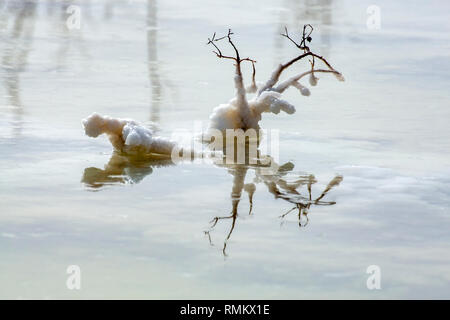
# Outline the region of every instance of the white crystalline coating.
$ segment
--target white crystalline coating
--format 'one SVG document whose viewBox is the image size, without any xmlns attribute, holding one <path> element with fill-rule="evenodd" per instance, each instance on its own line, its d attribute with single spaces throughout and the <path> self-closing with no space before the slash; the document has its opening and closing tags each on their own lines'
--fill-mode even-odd
<svg viewBox="0 0 450 320">
<path fill-rule="evenodd" d="M 313 74 L 315 73 L 311 73 L 309 77 L 309 82 L 311 86 L 316 86 L 318 81 L 318 78 Z"/>
<path fill-rule="evenodd" d="M 148 149 L 150 149 L 153 141 L 152 137 L 152 133 L 150 129 L 143 127 L 138 124 L 134 122 L 129 122 L 125 124 L 122 130 L 122 136 L 124 140 L 126 146 L 133 147 L 142 147 Z"/>
<path fill-rule="evenodd" d="M 176 145 L 176 143 L 166 138 L 154 136 L 152 131 L 135 121 L 127 119 L 117 119 L 106 116 L 102 116 L 96 113 L 94 113 L 82 121 L 87 136 L 96 137 L 102 134 L 107 134 L 114 148 L 120 151 L 131 153 L 141 152 L 146 153 L 154 153 L 166 155 L 171 155 L 172 150 Z"/>
<path fill-rule="evenodd" d="M 233 99 L 227 104 L 222 104 L 215 108 L 214 108 L 210 118 L 209 128 L 223 131 L 227 129 L 251 128 L 258 129 L 262 113 L 272 113 L 277 114 L 282 111 L 288 114 L 293 114 L 297 110 L 294 106 L 285 100 L 281 99 L 281 94 L 274 91 L 263 91 L 260 96 L 254 98 L 248 102 L 248 106 L 249 112 L 245 114 L 246 116 L 245 123 L 240 110 L 237 105 L 237 99 Z M 251 125 L 246 127 L 244 123 L 250 124 Z"/>
</svg>

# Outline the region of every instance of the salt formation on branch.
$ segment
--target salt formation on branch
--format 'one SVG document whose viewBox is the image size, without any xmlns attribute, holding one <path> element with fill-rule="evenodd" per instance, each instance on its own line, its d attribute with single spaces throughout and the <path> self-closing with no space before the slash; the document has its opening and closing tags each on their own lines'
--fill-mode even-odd
<svg viewBox="0 0 450 320">
<path fill-rule="evenodd" d="M 310 76 L 309 82 L 312 86 L 316 85 L 318 79 L 314 73 L 331 73 L 335 75 L 339 81 L 343 81 L 344 79 L 341 73 L 337 71 L 322 57 L 310 51 L 306 43 L 311 41 L 311 34 L 313 30 L 312 25 L 305 25 L 303 28 L 303 35 L 300 43 L 295 42 L 289 35 L 286 27 L 284 36 L 297 46 L 303 53 L 284 64 L 280 64 L 273 72 L 269 80 L 261 84 L 257 84 L 255 80 L 255 65 L 256 61 L 249 58 L 241 58 L 237 49 L 231 38 L 232 33 L 230 29 L 227 35 L 220 38 L 216 38 L 216 34 L 209 38 L 207 44 L 213 45 L 215 49 L 214 53 L 220 58 L 235 60 L 235 75 L 234 80 L 236 91 L 236 96 L 227 104 L 222 104 L 215 108 L 210 118 L 209 128 L 223 131 L 227 129 L 259 129 L 259 123 L 262 113 L 271 113 L 278 114 L 281 110 L 292 115 L 296 110 L 294 106 L 281 98 L 281 94 L 291 86 L 296 88 L 300 91 L 302 95 L 309 96 L 310 92 L 308 88 L 299 83 L 300 79 L 308 75 Z M 286 80 L 277 85 L 283 71 L 284 71 L 295 63 L 306 57 L 310 57 L 311 70 L 301 73 Z M 251 85 L 245 89 L 241 68 L 241 62 L 248 62 L 252 63 L 253 72 Z M 235 56 L 225 56 L 216 44 L 219 40 L 227 39 L 235 52 Z M 320 60 L 326 65 L 327 69 L 314 69 L 315 59 Z M 247 100 L 246 93 L 256 93 L 252 100 Z"/>
<path fill-rule="evenodd" d="M 225 37 L 217 38 L 215 33 L 207 42 L 215 47 L 214 53 L 220 58 L 233 60 L 235 64 L 235 71 L 234 82 L 236 90 L 236 95 L 229 103 L 220 105 L 213 110 L 210 120 L 208 136 L 214 131 L 222 132 L 228 129 L 259 129 L 259 122 L 263 113 L 272 113 L 277 114 L 282 111 L 289 114 L 295 113 L 295 107 L 287 101 L 282 99 L 282 93 L 290 87 L 295 87 L 305 96 L 311 95 L 309 90 L 298 81 L 309 74 L 309 83 L 314 87 L 317 83 L 316 73 L 333 73 L 340 81 L 344 80 L 341 73 L 337 71 L 322 57 L 310 51 L 306 43 L 311 41 L 312 26 L 304 25 L 301 43 L 296 43 L 289 35 L 287 29 L 282 35 L 291 41 L 295 46 L 301 50 L 302 54 L 279 66 L 274 70 L 270 78 L 264 83 L 257 83 L 255 79 L 256 70 L 255 65 L 256 61 L 249 58 L 241 58 L 239 52 L 231 38 L 233 34 L 230 29 Z M 155 136 L 151 130 L 130 119 L 116 119 L 94 113 L 84 120 L 83 124 L 86 134 L 91 137 L 96 137 L 102 134 L 107 134 L 112 144 L 116 150 L 127 153 L 152 153 L 170 156 L 174 153 L 185 153 L 186 150 L 179 149 L 176 143 L 165 138 Z M 310 57 L 311 69 L 279 83 L 281 74 L 292 65 L 306 57 Z M 241 67 L 241 62 L 251 62 L 253 71 L 251 85 L 245 88 Z M 234 50 L 235 56 L 225 56 L 215 43 L 225 38 Z M 327 69 L 314 69 L 316 59 L 322 61 Z M 252 99 L 247 99 L 247 93 L 256 93 Z"/>
<path fill-rule="evenodd" d="M 165 138 L 154 136 L 153 132 L 149 129 L 132 120 L 126 119 L 117 119 L 106 116 L 102 116 L 96 113 L 94 113 L 82 121 L 87 136 L 96 137 L 102 134 L 107 134 L 111 143 L 117 151 L 128 153 L 152 153 L 170 156 L 174 147 L 176 146 L 176 143 Z"/>
</svg>

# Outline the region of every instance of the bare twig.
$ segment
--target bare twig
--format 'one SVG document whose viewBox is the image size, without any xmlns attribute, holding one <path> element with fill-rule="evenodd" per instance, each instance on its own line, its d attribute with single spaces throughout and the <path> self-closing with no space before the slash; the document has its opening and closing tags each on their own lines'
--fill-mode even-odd
<svg viewBox="0 0 450 320">
<path fill-rule="evenodd" d="M 231 35 L 235 34 L 229 28 L 227 35 L 219 38 L 216 38 L 216 33 L 213 34 L 212 38 L 208 38 L 208 40 L 207 45 L 212 44 L 215 48 L 218 51 L 212 51 L 220 58 L 231 59 L 235 61 L 239 64 L 244 61 L 248 61 L 252 63 L 254 69 L 254 63 L 256 63 L 256 61 L 248 57 L 246 58 L 242 58 L 241 60 L 239 52 L 232 40 Z M 235 57 L 223 55 L 221 51 L 217 45 L 214 43 L 216 42 L 224 39 L 228 39 L 228 41 L 234 50 L 236 55 Z"/>
<path fill-rule="evenodd" d="M 302 39 L 300 43 L 295 42 L 289 35 L 286 27 L 285 30 L 285 34 L 281 34 L 292 42 L 293 42 L 296 47 L 304 51 L 304 53 L 298 56 L 283 64 L 280 64 L 276 70 L 273 73 L 271 77 L 258 91 L 258 96 L 264 91 L 269 90 L 278 82 L 282 72 L 288 68 L 295 63 L 301 60 L 306 57 L 312 57 L 313 62 L 311 62 L 313 65 L 315 57 L 320 60 L 327 66 L 330 71 L 333 71 L 338 78 L 339 79 L 343 79 L 342 74 L 334 69 L 331 65 L 325 58 L 314 53 L 310 51 L 309 47 L 306 46 L 306 41 L 310 42 L 313 29 L 311 25 L 305 25 L 303 28 L 303 32 Z M 309 33 L 308 29 L 309 27 Z"/>
<path fill-rule="evenodd" d="M 252 61 L 252 86 L 256 87 L 256 80 L 255 78 L 256 74 L 256 70 L 255 65 L 256 61 Z"/>
<path fill-rule="evenodd" d="M 280 93 L 284 92 L 287 88 L 305 76 L 310 74 L 319 73 L 332 73 L 336 75 L 341 75 L 341 73 L 337 71 L 333 70 L 319 69 L 313 69 L 303 73 L 290 78 L 286 80 L 281 83 L 276 87 L 273 90 Z"/>
<path fill-rule="evenodd" d="M 289 36 L 287 27 L 285 27 L 285 33 L 280 35 L 285 37 L 291 41 L 298 48 L 304 51 L 305 52 L 309 52 L 310 50 L 308 46 L 306 45 L 306 41 L 311 42 L 312 38 L 311 37 L 312 31 L 313 33 L 313 27 L 309 24 L 307 24 L 303 26 L 302 38 L 300 43 L 298 43 Z M 310 32 L 307 34 L 308 30 Z M 309 30 L 306 29 L 310 28 L 309 29 Z"/>
<path fill-rule="evenodd" d="M 343 177 L 340 175 L 338 175 L 332 179 L 326 187 L 325 189 L 319 197 L 315 200 L 315 204 L 317 204 L 332 188 L 339 185 L 343 180 Z"/>
<path fill-rule="evenodd" d="M 248 58 L 241 58 L 238 50 L 231 38 L 232 32 L 230 28 L 227 35 L 223 37 L 216 39 L 216 34 L 214 33 L 212 38 L 208 38 L 207 44 L 211 44 L 215 47 L 216 51 L 212 51 L 220 58 L 231 59 L 235 61 L 236 75 L 234 79 L 236 90 L 237 105 L 244 125 L 244 129 L 246 129 L 253 126 L 250 120 L 250 111 L 248 103 L 246 96 L 246 91 L 242 75 L 241 66 L 241 62 L 246 61 L 251 62 L 254 68 L 255 60 Z M 216 42 L 227 38 L 229 43 L 235 51 L 235 57 L 223 55 L 221 51 L 215 43 Z"/>
</svg>

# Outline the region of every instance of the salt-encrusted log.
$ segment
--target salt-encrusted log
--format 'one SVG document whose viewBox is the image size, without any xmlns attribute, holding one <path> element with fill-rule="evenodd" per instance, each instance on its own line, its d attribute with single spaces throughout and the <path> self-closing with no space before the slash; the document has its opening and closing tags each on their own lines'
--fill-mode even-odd
<svg viewBox="0 0 450 320">
<path fill-rule="evenodd" d="M 174 147 L 176 146 L 176 143 L 166 138 L 155 136 L 151 130 L 141 125 L 137 122 L 129 119 L 117 119 L 106 116 L 102 116 L 96 113 L 94 113 L 82 121 L 87 136 L 96 137 L 102 134 L 107 134 L 113 146 L 116 150 L 128 153 L 153 153 L 170 156 Z"/>
</svg>

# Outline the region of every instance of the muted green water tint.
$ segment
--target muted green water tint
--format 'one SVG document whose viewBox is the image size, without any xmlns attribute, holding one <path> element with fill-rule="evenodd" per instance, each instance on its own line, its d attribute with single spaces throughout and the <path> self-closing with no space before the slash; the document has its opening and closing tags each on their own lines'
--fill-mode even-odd
<svg viewBox="0 0 450 320">
<path fill-rule="evenodd" d="M 450 298 L 450 206 L 449 51 L 449 4 L 445 1 L 377 2 L 381 9 L 381 30 L 366 29 L 368 1 L 252 1 L 235 3 L 227 1 L 134 1 L 1 1 L 1 36 L 0 175 L 0 297 L 5 298 L 426 298 Z M 164 162 L 122 158 L 113 154 L 106 137 L 91 139 L 83 135 L 80 120 L 92 112 L 156 123 L 162 136 L 181 129 L 192 130 L 201 120 L 205 124 L 213 107 L 233 97 L 232 66 L 228 61 L 219 61 L 204 43 L 213 32 L 223 33 L 232 26 L 242 55 L 257 59 L 257 79 L 265 80 L 274 66 L 296 55 L 296 49 L 278 35 L 286 24 L 293 31 L 305 22 L 315 25 L 312 47 L 346 75 L 344 84 L 323 74 L 310 97 L 303 97 L 294 89 L 284 96 L 297 107 L 296 115 L 267 115 L 262 122 L 264 129 L 280 129 L 280 164 L 290 172 L 282 172 L 284 181 L 301 183 L 313 178 L 312 197 L 317 198 L 335 176 L 343 175 L 343 181 L 320 200 L 330 205 L 310 205 L 307 226 L 299 227 L 297 204 L 308 197 L 307 184 L 299 187 L 300 196 L 284 191 L 285 197 L 274 197 L 272 182 L 259 178 L 257 168 L 227 168 L 205 163 L 186 163 L 174 166 Z M 66 288 L 66 267 L 79 264 L 82 272 L 82 290 L 73 292 Z M 67 30 L 65 10 L 69 4 L 81 5 L 82 19 L 81 30 Z M 379 264 L 382 273 L 381 290 L 366 289 L 366 267 Z M 222 247 L 232 225 L 232 219 L 221 219 L 207 236 L 215 216 L 228 216 L 234 209 L 239 213 L 224 256 Z M 232 196 L 233 185 L 245 171 L 246 187 L 238 207 Z M 255 184 L 251 214 L 248 193 Z M 294 208 L 284 219 L 278 217 Z"/>
</svg>

